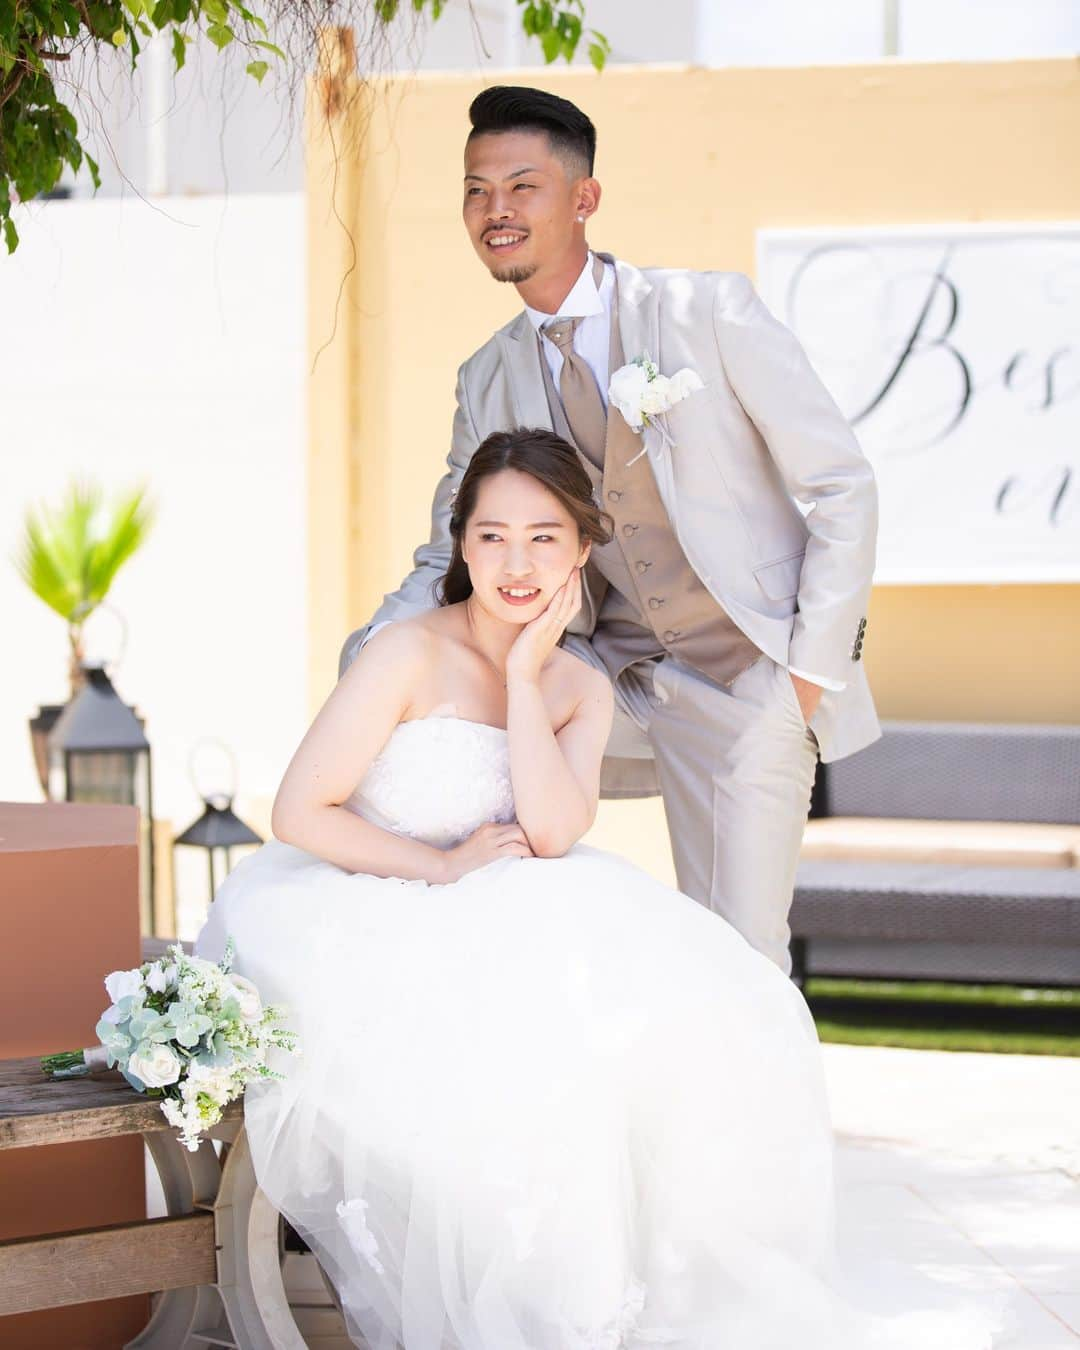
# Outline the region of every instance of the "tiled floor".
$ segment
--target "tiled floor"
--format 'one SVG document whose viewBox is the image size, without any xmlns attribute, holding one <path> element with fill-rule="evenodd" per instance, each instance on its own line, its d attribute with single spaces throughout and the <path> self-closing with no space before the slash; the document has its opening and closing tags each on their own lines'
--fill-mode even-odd
<svg viewBox="0 0 1080 1350">
<path fill-rule="evenodd" d="M 975 1301 L 995 1299 L 1004 1302 L 1016 1324 L 1002 1350 L 1080 1350 L 1080 1059 L 949 1053 L 830 1045 L 823 1046 L 837 1148 L 841 1207 L 840 1246 L 850 1255 L 858 1252 L 864 1236 L 883 1230 L 899 1264 L 929 1280 L 918 1290 Z M 289 1269 L 289 1288 L 309 1308 L 301 1313 L 307 1344 L 341 1350 L 347 1343 L 309 1320 L 330 1315 L 315 1305 L 326 1301 L 309 1258 L 296 1258 Z M 158 1186 L 150 1184 L 152 1213 L 164 1210 Z"/>
<path fill-rule="evenodd" d="M 866 1224 L 887 1226 L 890 1244 L 942 1290 L 1003 1300 L 1016 1322 L 1008 1344 L 1023 1350 L 1080 1350 L 1080 1059 L 964 1054 L 828 1045 L 823 1047 L 835 1128 L 839 1140 L 838 1171 L 842 1197 L 859 1216 L 845 1228 L 842 1202 L 840 1242 L 855 1250 Z"/>
</svg>

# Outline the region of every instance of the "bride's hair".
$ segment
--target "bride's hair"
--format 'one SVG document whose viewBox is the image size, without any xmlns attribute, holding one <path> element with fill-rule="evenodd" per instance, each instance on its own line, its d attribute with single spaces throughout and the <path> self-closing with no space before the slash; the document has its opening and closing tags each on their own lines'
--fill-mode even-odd
<svg viewBox="0 0 1080 1350">
<path fill-rule="evenodd" d="M 602 545 L 613 537 L 614 521 L 594 500 L 590 479 L 575 450 L 566 440 L 551 431 L 519 427 L 490 434 L 477 448 L 466 469 L 452 506 L 449 526 L 453 542 L 451 561 L 436 593 L 440 606 L 458 603 L 468 598 L 473 589 L 461 548 L 465 525 L 474 512 L 479 488 L 484 479 L 506 469 L 514 469 L 532 476 L 555 496 L 577 524 L 580 540 Z"/>
</svg>

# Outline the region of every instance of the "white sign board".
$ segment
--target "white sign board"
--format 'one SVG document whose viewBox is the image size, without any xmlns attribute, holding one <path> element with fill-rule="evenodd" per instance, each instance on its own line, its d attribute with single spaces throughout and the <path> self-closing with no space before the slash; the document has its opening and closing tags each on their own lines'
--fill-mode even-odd
<svg viewBox="0 0 1080 1350">
<path fill-rule="evenodd" d="M 759 231 L 758 288 L 769 309 L 797 334 L 812 363 L 852 425 L 877 474 L 881 500 L 877 583 L 1080 582 L 1080 224 L 953 226 Z"/>
</svg>

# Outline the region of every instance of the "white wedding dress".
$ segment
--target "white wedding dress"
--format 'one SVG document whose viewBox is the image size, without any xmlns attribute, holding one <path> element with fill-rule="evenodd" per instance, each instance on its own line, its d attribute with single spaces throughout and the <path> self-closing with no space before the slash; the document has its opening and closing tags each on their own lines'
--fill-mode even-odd
<svg viewBox="0 0 1080 1350">
<path fill-rule="evenodd" d="M 446 885 L 349 873 L 291 846 L 272 841 L 239 865 L 221 888 L 195 950 L 216 959 L 232 934 L 237 970 L 256 981 L 265 1001 L 288 1004 L 303 1054 L 273 1061 L 288 1077 L 248 1088 L 244 1113 L 257 1177 L 265 1193 L 306 1239 L 336 1285 L 354 1341 L 377 1350 L 810 1350 L 982 1350 L 997 1342 L 985 1307 L 927 1308 L 885 1318 L 836 1292 L 832 1136 L 816 1027 L 798 989 L 721 918 L 615 855 L 578 844 L 560 859 L 503 858 Z M 514 819 L 506 731 L 458 717 L 430 716 L 399 724 L 346 805 L 372 822 L 443 848 L 457 843 L 484 822 Z"/>
</svg>

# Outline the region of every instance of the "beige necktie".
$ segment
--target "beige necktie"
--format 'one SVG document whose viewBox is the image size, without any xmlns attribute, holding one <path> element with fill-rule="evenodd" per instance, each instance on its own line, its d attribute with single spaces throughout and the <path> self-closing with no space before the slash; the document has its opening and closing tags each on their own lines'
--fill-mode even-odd
<svg viewBox="0 0 1080 1350">
<path fill-rule="evenodd" d="M 596 381 L 588 364 L 573 348 L 573 337 L 582 317 L 554 319 L 543 325 L 541 330 L 559 349 L 563 358 L 559 384 L 560 393 L 568 423 L 579 448 L 599 468 L 603 464 L 607 421 L 605 409 Z"/>
</svg>

